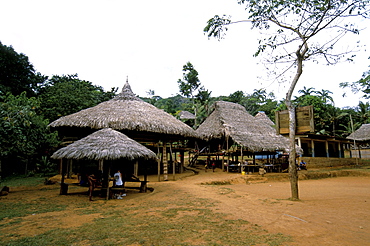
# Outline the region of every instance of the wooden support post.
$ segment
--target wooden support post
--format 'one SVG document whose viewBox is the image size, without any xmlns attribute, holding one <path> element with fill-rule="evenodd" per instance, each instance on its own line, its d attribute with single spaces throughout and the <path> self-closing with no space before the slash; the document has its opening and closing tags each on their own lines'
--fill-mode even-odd
<svg viewBox="0 0 370 246">
<path fill-rule="evenodd" d="M 107 177 L 106 180 L 106 185 L 107 189 L 106 196 L 106 200 L 109 200 L 110 189 L 109 184 L 109 179 L 111 168 L 111 162 L 109 162 L 108 166 L 108 170 L 106 176 Z M 103 160 L 101 160 L 102 168 L 103 166 Z M 100 160 L 99 163 L 100 165 Z"/>
<path fill-rule="evenodd" d="M 161 170 L 161 160 L 163 156 L 162 154 L 161 156 L 160 149 L 160 142 L 158 142 L 158 151 L 157 156 L 158 160 L 157 158 L 158 168 L 158 182 L 160 182 Z"/>
<path fill-rule="evenodd" d="M 68 192 L 68 186 L 69 185 L 65 184 L 65 165 L 63 163 L 63 159 L 60 159 L 61 171 L 61 180 L 60 195 L 66 195 Z"/>
<path fill-rule="evenodd" d="M 181 164 L 180 169 L 180 173 L 183 173 L 184 165 L 184 153 L 185 155 L 184 151 L 180 151 L 180 162 Z"/>
<path fill-rule="evenodd" d="M 172 165 L 173 180 L 176 180 L 175 174 L 176 166 L 176 162 L 175 164 L 176 160 L 176 156 L 174 159 L 173 156 L 172 147 L 172 143 L 170 143 L 170 158 Z"/>
<path fill-rule="evenodd" d="M 136 161 L 134 165 L 134 174 L 137 178 L 138 174 L 138 161 Z"/>
<path fill-rule="evenodd" d="M 311 140 L 312 152 L 312 156 L 310 157 L 315 157 L 315 147 L 314 140 Z"/>
<path fill-rule="evenodd" d="M 167 146 L 166 142 L 163 142 L 163 155 L 162 153 L 163 157 L 163 173 L 164 181 L 168 181 L 168 166 L 167 153 L 166 144 Z"/>
<path fill-rule="evenodd" d="M 228 154 L 227 161 L 227 172 L 229 172 L 230 160 L 229 145 L 229 137 L 227 137 L 226 147 L 227 149 L 226 150 L 227 156 Z"/>
<path fill-rule="evenodd" d="M 99 172 L 100 170 L 103 174 L 103 164 L 104 160 L 99 160 Z"/>
<path fill-rule="evenodd" d="M 68 178 L 72 178 L 73 161 L 72 159 L 68 159 L 67 172 L 67 176 Z"/>
</svg>

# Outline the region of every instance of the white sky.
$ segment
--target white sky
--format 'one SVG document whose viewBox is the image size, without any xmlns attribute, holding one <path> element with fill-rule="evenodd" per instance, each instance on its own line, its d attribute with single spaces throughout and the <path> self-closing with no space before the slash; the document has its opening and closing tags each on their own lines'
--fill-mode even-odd
<svg viewBox="0 0 370 246">
<path fill-rule="evenodd" d="M 278 100 L 283 98 L 289 85 L 274 83 L 261 79 L 266 73 L 263 66 L 257 64 L 261 60 L 252 56 L 257 48 L 257 32 L 251 30 L 247 23 L 230 26 L 224 40 L 209 39 L 202 33 L 207 21 L 215 15 L 230 14 L 233 20 L 246 19 L 247 13 L 242 6 L 238 5 L 236 0 L 189 0 L 185 1 L 163 0 L 143 0 L 139 1 L 117 0 L 66 0 L 62 1 L 50 0 L 0 0 L 0 41 L 5 45 L 12 45 L 17 52 L 26 54 L 37 71 L 48 76 L 78 73 L 80 79 L 87 80 L 108 90 L 112 87 L 122 88 L 128 76 L 133 92 L 140 96 L 147 96 L 147 91 L 154 90 L 155 94 L 164 98 L 175 95 L 179 92 L 177 80 L 182 78 L 182 66 L 190 61 L 199 74 L 200 81 L 204 87 L 212 92 L 211 96 L 228 95 L 238 90 L 250 93 L 255 89 L 266 88 L 267 92 L 274 92 Z M 336 106 L 341 107 L 358 105 L 360 95 L 352 95 L 347 89 L 348 98 L 342 98 L 343 90 L 339 88 L 339 82 L 356 81 L 369 69 L 369 51 L 361 51 L 354 64 L 345 63 L 330 67 L 323 65 L 311 65 L 307 66 L 296 88 L 296 92 L 304 86 L 319 90 L 324 89 L 332 91 Z M 370 44 L 369 34 L 363 33 L 360 37 L 363 44 Z M 358 39 L 348 39 L 354 42 Z"/>
</svg>

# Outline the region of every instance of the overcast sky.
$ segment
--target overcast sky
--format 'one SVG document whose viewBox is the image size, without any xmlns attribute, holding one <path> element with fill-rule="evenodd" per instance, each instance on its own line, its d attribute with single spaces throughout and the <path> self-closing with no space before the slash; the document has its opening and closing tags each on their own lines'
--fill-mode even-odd
<svg viewBox="0 0 370 246">
<path fill-rule="evenodd" d="M 182 68 L 189 60 L 198 72 L 201 84 L 207 89 L 212 92 L 211 96 L 228 95 L 239 90 L 249 94 L 255 89 L 265 88 L 267 92 L 274 92 L 278 100 L 283 99 L 290 82 L 282 84 L 264 79 L 266 72 L 259 59 L 252 56 L 257 48 L 258 32 L 250 30 L 250 25 L 246 23 L 231 26 L 224 40 L 209 39 L 202 33 L 207 21 L 215 15 L 230 14 L 233 20 L 246 19 L 247 14 L 243 7 L 238 5 L 236 0 L 189 0 L 185 1 L 163 0 L 143 0 L 139 1 L 117 0 L 96 1 L 92 0 L 55 1 L 47 0 L 0 0 L 0 41 L 6 46 L 12 45 L 17 52 L 26 54 L 37 71 L 48 76 L 78 73 L 80 79 L 87 80 L 108 90 L 112 87 L 122 88 L 127 76 L 134 94 L 145 97 L 149 90 L 154 90 L 156 95 L 163 97 L 173 96 L 179 93 L 177 80 L 182 78 Z M 296 88 L 296 92 L 304 86 L 333 91 L 336 107 L 357 106 L 361 95 L 354 95 L 348 90 L 346 99 L 341 96 L 345 91 L 339 88 L 339 82 L 357 81 L 365 71 L 369 70 L 369 52 L 362 50 L 353 64 L 344 63 L 330 67 L 323 65 L 307 65 Z M 353 42 L 361 38 L 362 44 L 370 44 L 369 33 L 367 29 L 364 33 L 348 40 Z"/>
</svg>

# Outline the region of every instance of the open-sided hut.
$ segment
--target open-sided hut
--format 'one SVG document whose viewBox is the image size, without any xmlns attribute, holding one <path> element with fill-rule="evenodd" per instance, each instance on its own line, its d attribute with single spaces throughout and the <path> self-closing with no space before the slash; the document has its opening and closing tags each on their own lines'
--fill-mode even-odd
<svg viewBox="0 0 370 246">
<path fill-rule="evenodd" d="M 156 160 L 156 154 L 144 146 L 129 138 L 125 135 L 119 132 L 109 128 L 105 128 L 95 132 L 90 135 L 56 151 L 50 158 L 58 159 L 91 160 L 99 161 L 99 164 L 103 170 L 104 168 L 104 161 L 111 160 L 118 160 L 122 159 L 131 161 L 136 160 Z M 62 184 L 61 187 L 63 187 L 64 181 L 64 171 L 62 171 Z M 107 176 L 110 172 L 110 165 L 104 169 L 108 169 Z M 146 175 L 144 175 L 144 181 L 146 181 Z M 108 182 L 105 186 L 108 187 Z M 62 167 L 62 170 L 66 169 Z"/>
<path fill-rule="evenodd" d="M 146 102 L 134 95 L 128 82 L 126 82 L 121 93 L 114 98 L 90 108 L 82 110 L 76 113 L 62 117 L 50 123 L 50 127 L 58 130 L 60 134 L 65 137 L 74 137 L 78 139 L 82 138 L 95 131 L 104 128 L 111 128 L 118 131 L 156 151 L 160 141 L 162 144 L 163 163 L 167 163 L 167 143 L 176 142 L 181 142 L 187 139 L 194 139 L 197 137 L 196 133 L 192 128 L 166 112 Z M 164 173 L 167 173 L 167 164 L 163 164 Z M 178 149 L 181 154 L 184 149 Z M 176 151 L 173 147 L 171 150 Z"/>
<path fill-rule="evenodd" d="M 196 131 L 200 137 L 208 143 L 210 147 L 210 152 L 220 152 L 221 149 L 226 150 L 226 154 L 241 155 L 253 155 L 264 153 L 274 153 L 277 151 L 289 152 L 289 139 L 277 134 L 274 128 L 260 121 L 248 113 L 245 108 L 241 105 L 234 103 L 222 101 L 216 101 L 213 106 L 213 111 L 199 127 Z M 237 146 L 231 154 L 231 146 Z"/>
<path fill-rule="evenodd" d="M 352 140 L 353 142 L 352 152 L 351 153 L 352 157 L 366 158 L 370 158 L 370 124 L 362 124 L 361 127 L 349 135 L 347 138 L 348 139 Z"/>
</svg>

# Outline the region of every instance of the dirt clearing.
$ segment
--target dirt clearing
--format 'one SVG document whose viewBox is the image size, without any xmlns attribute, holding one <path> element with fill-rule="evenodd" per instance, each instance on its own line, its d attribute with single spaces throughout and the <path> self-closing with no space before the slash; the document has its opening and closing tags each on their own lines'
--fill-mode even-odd
<svg viewBox="0 0 370 246">
<path fill-rule="evenodd" d="M 140 222 L 140 214 L 145 214 L 144 221 L 149 221 L 166 211 L 168 217 L 176 223 L 176 219 L 183 224 L 187 217 L 191 218 L 205 211 L 203 205 L 223 219 L 212 222 L 211 226 L 221 224 L 225 220 L 250 222 L 248 226 L 242 224 L 237 226 L 238 233 L 248 230 L 253 226 L 265 230 L 269 233 L 280 233 L 291 237 L 292 242 L 285 242 L 281 245 L 370 245 L 370 177 L 339 177 L 314 180 L 299 180 L 299 188 L 301 201 L 290 201 L 290 183 L 285 181 L 270 181 L 266 178 L 261 177 L 221 172 L 218 168 L 215 172 L 201 172 L 197 175 L 185 177 L 175 181 L 157 182 L 155 176 L 151 177 L 149 186 L 154 188 L 154 192 L 140 193 L 136 191 L 128 192 L 126 197 L 122 200 L 112 200 L 106 201 L 102 198 L 94 197 L 94 202 L 89 202 L 85 193 L 87 188 L 70 188 L 71 195 L 59 196 L 59 185 L 53 185 L 12 189 L 8 196 L 0 198 L 0 203 L 8 204 L 11 210 L 11 203 L 34 202 L 36 211 L 23 217 L 6 217 L 0 220 L 0 241 L 6 237 L 7 241 L 16 227 L 16 238 L 35 236 L 52 229 L 77 228 L 107 217 L 107 210 L 111 215 L 119 214 L 126 218 L 136 216 Z M 182 242 L 181 245 L 234 245 L 221 240 L 214 242 L 192 235 Z M 60 206 L 60 211 L 41 211 L 46 201 L 52 201 L 55 206 Z M 132 245 L 151 245 L 147 239 Z M 169 215 L 169 211 L 177 206 L 177 212 Z M 215 231 L 210 231 L 206 229 L 202 232 L 212 235 Z M 183 202 L 180 210 L 176 201 Z M 135 210 L 135 215 L 127 211 Z M 197 206 L 204 210 L 196 210 Z M 87 242 L 82 240 L 79 245 Z M 206 216 L 206 220 L 213 220 Z M 192 208 L 187 211 L 186 207 Z"/>
</svg>

